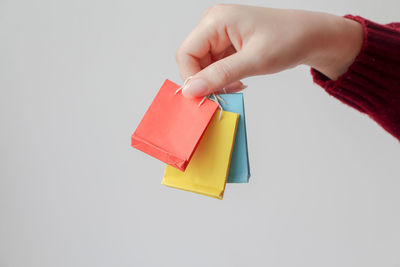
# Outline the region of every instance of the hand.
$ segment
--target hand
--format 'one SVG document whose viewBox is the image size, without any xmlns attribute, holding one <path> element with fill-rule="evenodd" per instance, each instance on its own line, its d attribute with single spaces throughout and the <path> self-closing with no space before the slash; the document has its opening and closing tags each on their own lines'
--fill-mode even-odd
<svg viewBox="0 0 400 267">
<path fill-rule="evenodd" d="M 176 58 L 182 78 L 185 80 L 189 77 L 182 91 L 185 96 L 190 97 L 204 96 L 211 93 L 236 92 L 246 88 L 239 80 L 251 76 L 276 73 L 303 64 L 313 67 L 334 80 L 346 71 L 360 51 L 363 40 L 363 33 L 362 26 L 354 21 L 330 14 L 297 10 L 289 10 L 237 5 L 216 5 L 205 12 L 199 24 L 184 41 L 176 52 Z"/>
</svg>

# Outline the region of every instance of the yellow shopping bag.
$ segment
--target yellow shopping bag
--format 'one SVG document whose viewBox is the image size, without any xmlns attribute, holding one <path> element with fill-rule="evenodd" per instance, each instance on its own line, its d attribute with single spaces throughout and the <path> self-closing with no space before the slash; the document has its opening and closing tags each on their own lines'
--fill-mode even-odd
<svg viewBox="0 0 400 267">
<path fill-rule="evenodd" d="M 220 199 L 222 200 L 229 171 L 230 161 L 236 133 L 236 130 L 239 114 L 218 110 L 214 115 L 206 131 L 200 141 L 185 171 L 184 172 L 168 165 L 166 166 L 162 183 L 167 186 L 202 194 Z M 220 111 L 222 116 L 219 118 Z"/>
</svg>

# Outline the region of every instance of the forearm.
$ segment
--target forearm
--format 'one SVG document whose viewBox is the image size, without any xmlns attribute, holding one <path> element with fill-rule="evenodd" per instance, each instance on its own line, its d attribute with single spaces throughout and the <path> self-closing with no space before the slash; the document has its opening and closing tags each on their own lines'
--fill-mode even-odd
<svg viewBox="0 0 400 267">
<path fill-rule="evenodd" d="M 322 71 L 312 67 L 313 78 L 315 82 L 321 86 L 331 95 L 343 102 L 368 115 L 386 130 L 400 141 L 400 30 L 396 24 L 383 25 L 358 17 L 348 15 L 346 17 L 351 19 L 362 27 L 364 37 L 361 49 L 345 72 L 339 76 L 336 80 L 333 80 Z"/>
</svg>

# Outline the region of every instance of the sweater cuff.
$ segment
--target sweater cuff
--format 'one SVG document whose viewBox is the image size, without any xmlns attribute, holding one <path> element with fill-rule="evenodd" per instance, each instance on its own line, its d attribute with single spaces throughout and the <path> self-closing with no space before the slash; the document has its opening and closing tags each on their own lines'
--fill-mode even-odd
<svg viewBox="0 0 400 267">
<path fill-rule="evenodd" d="M 340 76 L 334 81 L 330 79 L 322 73 L 311 67 L 311 72 L 314 82 L 321 86 L 331 95 L 337 98 L 343 102 L 362 112 L 367 114 L 400 140 L 400 79 L 398 78 L 400 74 L 400 32 L 390 25 L 383 25 L 375 23 L 358 16 L 347 15 L 343 17 L 359 22 L 363 26 L 364 38 L 362 48 L 352 64 L 349 67 L 345 73 Z"/>
</svg>

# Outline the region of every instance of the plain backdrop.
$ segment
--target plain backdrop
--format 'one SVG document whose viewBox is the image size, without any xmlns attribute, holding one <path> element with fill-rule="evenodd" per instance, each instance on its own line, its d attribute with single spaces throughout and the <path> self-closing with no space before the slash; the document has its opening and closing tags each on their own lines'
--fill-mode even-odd
<svg viewBox="0 0 400 267">
<path fill-rule="evenodd" d="M 160 184 L 164 167 L 162 163 L 130 147 L 130 137 L 165 78 L 181 83 L 174 57 L 175 50 L 199 20 L 204 10 L 217 2 L 212 1 L 56 0 L 0 0 L 0 267 L 179 266 L 189 267 L 236 266 L 311 267 L 400 266 L 400 144 L 373 121 L 331 97 L 313 83 L 307 67 L 300 67 L 275 75 L 246 79 L 245 101 L 249 150 L 252 177 L 249 184 L 228 184 L 223 201 L 165 187 Z M 314 0 L 241 1 L 245 4 L 324 11 L 339 15 L 356 14 L 381 23 L 399 21 L 400 2 L 396 0 L 369 1 L 355 0 L 318 1 Z"/>
</svg>

